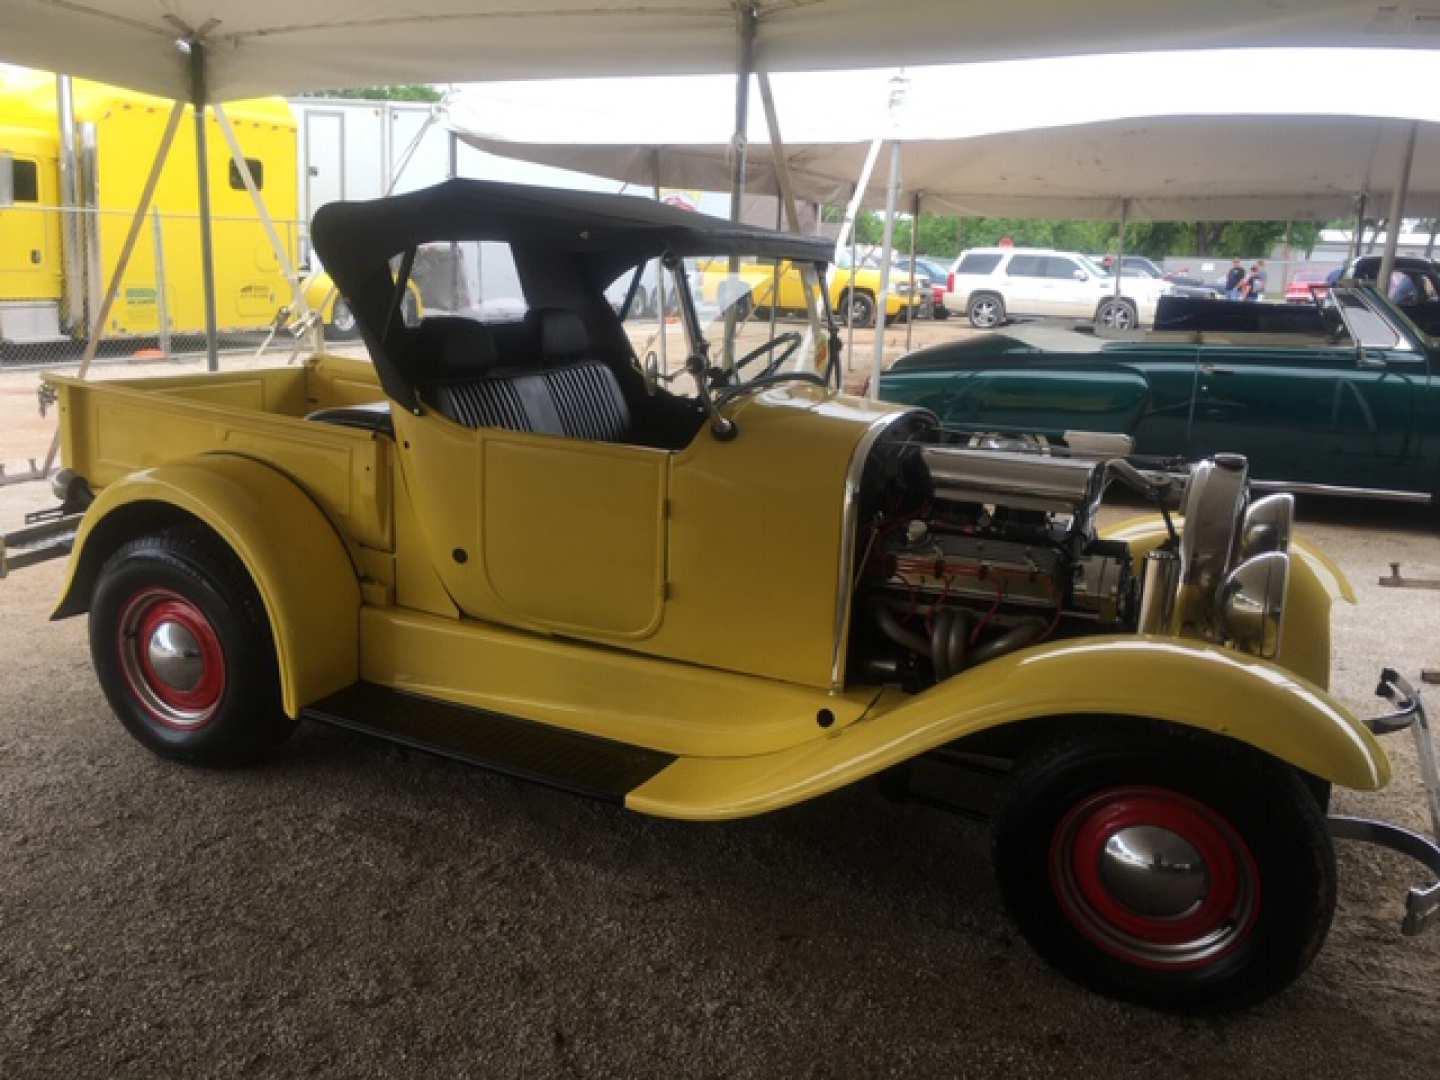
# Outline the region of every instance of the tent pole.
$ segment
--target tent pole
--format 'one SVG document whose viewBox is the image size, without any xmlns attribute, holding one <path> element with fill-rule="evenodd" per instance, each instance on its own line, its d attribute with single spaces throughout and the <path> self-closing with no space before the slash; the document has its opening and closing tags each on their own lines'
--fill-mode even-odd
<svg viewBox="0 0 1440 1080">
<path fill-rule="evenodd" d="M 847 207 L 840 232 L 837 236 L 836 253 L 837 258 L 848 243 L 853 248 L 853 238 L 857 220 L 883 141 L 878 137 L 873 139 L 864 162 L 855 190 Z"/>
<path fill-rule="evenodd" d="M 790 173 L 768 74 L 764 69 L 758 69 L 756 75 L 768 129 L 777 186 L 777 196 L 790 222 L 790 230 L 799 234 L 801 228 Z M 777 221 L 777 229 L 782 227 Z"/>
<path fill-rule="evenodd" d="M 1352 237 L 1352 246 L 1351 261 L 1358 259 L 1361 253 L 1361 246 L 1364 227 L 1367 193 L 1362 190 L 1356 197 L 1356 219 L 1354 231 Z"/>
<path fill-rule="evenodd" d="M 753 5 L 748 1 L 737 5 L 737 49 L 735 103 L 735 124 L 731 149 L 733 155 L 730 220 L 740 222 L 746 183 L 746 157 L 748 130 L 749 87 L 753 64 L 756 15 Z M 733 371 L 737 325 L 735 306 L 733 302 L 725 311 L 724 367 Z M 731 254 L 728 261 L 729 280 L 739 279 L 739 257 Z"/>
<path fill-rule="evenodd" d="M 1407 200 L 1418 130 L 1418 122 L 1412 122 L 1408 131 L 1399 174 L 1393 189 L 1386 238 L 1376 284 L 1382 295 L 1388 295 L 1390 276 L 1394 267 L 1405 204 Z"/>
<path fill-rule="evenodd" d="M 864 188 L 857 188 L 857 193 L 851 204 L 851 209 L 847 216 L 850 226 L 848 235 L 849 253 L 848 270 L 849 282 L 853 282 L 855 277 L 855 267 L 857 255 L 856 247 L 857 231 L 854 227 L 854 208 L 859 198 L 859 192 Z M 854 303 L 847 299 L 846 306 L 846 325 L 847 329 L 846 356 L 846 371 L 853 370 L 854 320 Z M 871 160 L 873 158 L 878 139 L 871 149 Z M 868 172 L 862 174 L 864 182 L 868 182 Z M 842 237 L 846 227 L 842 223 Z"/>
<path fill-rule="evenodd" d="M 1123 197 L 1120 202 L 1118 237 L 1118 253 L 1116 258 L 1114 278 L 1114 294 L 1117 298 L 1121 296 L 1121 284 L 1123 273 L 1123 261 L 1125 254 L 1126 231 L 1128 218 L 1129 200 Z"/>
<path fill-rule="evenodd" d="M 231 124 L 221 105 L 217 103 L 213 108 L 218 125 L 228 145 L 233 163 L 253 203 L 282 272 L 291 288 L 294 310 L 303 322 L 309 313 L 299 279 L 289 255 L 281 241 L 272 218 L 256 185 L 251 171 Z"/>
<path fill-rule="evenodd" d="M 206 347 L 207 371 L 218 371 L 218 343 L 212 226 L 209 183 L 207 137 L 205 125 L 206 97 L 205 72 L 205 46 L 193 38 L 189 43 L 189 60 L 192 104 L 194 111 L 197 190 L 198 199 L 202 278 L 206 327 Z"/>
<path fill-rule="evenodd" d="M 879 288 L 874 316 L 874 342 L 872 356 L 872 370 L 867 395 L 873 400 L 878 400 L 878 389 L 882 370 L 886 339 L 885 328 L 889 294 L 891 261 L 893 254 L 894 224 L 900 179 L 901 157 L 901 142 L 897 139 L 891 141 L 891 155 L 886 202 L 886 212 L 882 241 Z"/>
<path fill-rule="evenodd" d="M 656 259 L 656 292 L 657 316 L 659 331 L 659 358 L 660 370 L 667 376 L 669 375 L 668 356 L 668 326 L 666 319 L 667 298 L 665 292 L 665 272 L 661 261 Z M 653 157 L 653 187 L 655 200 L 660 203 L 662 196 L 661 150 L 655 149 Z"/>
<path fill-rule="evenodd" d="M 921 194 L 917 191 L 912 198 L 912 222 L 909 252 L 909 263 L 911 280 L 912 300 L 918 279 L 918 272 L 916 264 L 918 224 L 919 223 Z M 906 320 L 906 340 L 905 349 L 907 353 L 911 350 L 913 333 L 914 317 L 916 309 L 912 306 Z"/>
<path fill-rule="evenodd" d="M 1428 238 L 1424 253 L 1424 258 L 1429 259 L 1432 257 L 1436 241 L 1437 231 L 1440 231 L 1440 219 L 1432 219 Z"/>
<path fill-rule="evenodd" d="M 102 335 L 121 282 L 128 268 L 128 264 L 148 213 L 164 165 L 183 115 L 184 103 L 177 101 L 173 106 L 138 203 L 103 297 L 95 314 L 76 377 L 83 380 L 96 356 Z M 54 463 L 59 447 L 60 433 L 58 427 L 46 456 L 41 476 L 47 476 Z"/>
<path fill-rule="evenodd" d="M 455 311 L 460 309 L 460 247 L 458 242 L 452 241 L 449 246 L 449 266 L 451 281 L 451 310 Z M 448 133 L 448 155 L 447 178 L 453 180 L 459 177 L 459 137 L 453 129 Z"/>
</svg>

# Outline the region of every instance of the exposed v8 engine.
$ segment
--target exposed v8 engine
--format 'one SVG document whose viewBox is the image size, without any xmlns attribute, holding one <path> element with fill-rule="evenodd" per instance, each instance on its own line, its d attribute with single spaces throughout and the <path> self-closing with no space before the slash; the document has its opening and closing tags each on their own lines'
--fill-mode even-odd
<svg viewBox="0 0 1440 1080">
<path fill-rule="evenodd" d="M 926 441 L 933 433 L 914 433 L 876 449 L 865 472 L 852 654 L 858 678 L 922 687 L 1004 654 L 1053 637 L 1090 633 L 1167 632 L 1200 637 L 1273 656 L 1288 567 L 1289 496 L 1247 502 L 1244 459 L 1224 456 L 1199 464 L 1187 479 L 1141 474 L 1105 445 L 1082 449 L 1021 442 L 950 444 Z M 1144 559 L 1145 582 L 1134 572 L 1135 554 L 1127 542 L 1098 538 L 1094 521 L 1108 482 L 1116 478 L 1165 506 L 1192 509 L 1208 526 L 1168 540 Z"/>
</svg>

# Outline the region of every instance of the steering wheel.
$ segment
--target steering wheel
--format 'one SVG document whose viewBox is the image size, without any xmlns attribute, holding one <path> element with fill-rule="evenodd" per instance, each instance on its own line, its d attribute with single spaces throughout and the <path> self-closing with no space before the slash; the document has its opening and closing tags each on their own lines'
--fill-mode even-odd
<svg viewBox="0 0 1440 1080">
<path fill-rule="evenodd" d="M 735 363 L 734 369 L 737 373 L 751 363 L 765 354 L 774 351 L 783 345 L 787 346 L 782 352 L 770 358 L 763 371 L 755 378 L 765 378 L 773 374 L 791 358 L 804 340 L 801 332 L 791 331 L 779 335 L 761 344 L 747 353 Z"/>
</svg>

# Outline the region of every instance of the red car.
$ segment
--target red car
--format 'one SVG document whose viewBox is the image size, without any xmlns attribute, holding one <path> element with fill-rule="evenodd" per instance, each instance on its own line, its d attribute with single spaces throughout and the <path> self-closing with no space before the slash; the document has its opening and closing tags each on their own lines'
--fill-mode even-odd
<svg viewBox="0 0 1440 1080">
<path fill-rule="evenodd" d="M 1326 280 L 1327 272 L 1323 270 L 1306 269 L 1297 271 L 1287 284 L 1285 292 L 1285 303 L 1312 304 L 1316 295 L 1324 295 L 1328 288 Z"/>
</svg>

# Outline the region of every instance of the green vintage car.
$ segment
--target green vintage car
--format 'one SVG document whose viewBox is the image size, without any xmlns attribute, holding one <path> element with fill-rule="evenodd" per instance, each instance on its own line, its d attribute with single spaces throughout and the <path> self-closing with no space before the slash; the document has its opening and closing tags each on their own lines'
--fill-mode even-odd
<svg viewBox="0 0 1440 1080">
<path fill-rule="evenodd" d="M 1021 434 L 1063 440 L 1066 431 L 1111 432 L 1132 437 L 1136 456 L 1191 461 L 1229 450 L 1248 457 L 1254 488 L 1432 502 L 1440 491 L 1440 340 L 1424 333 L 1404 310 L 1368 287 L 1340 286 L 1305 306 L 1165 298 L 1153 331 L 1117 331 L 1030 324 L 914 352 L 900 359 L 879 383 L 881 399 L 929 408 L 952 430 L 977 434 Z"/>
</svg>

